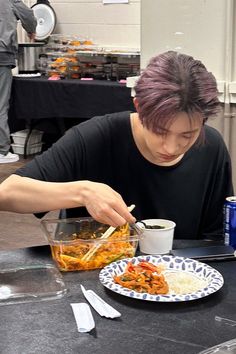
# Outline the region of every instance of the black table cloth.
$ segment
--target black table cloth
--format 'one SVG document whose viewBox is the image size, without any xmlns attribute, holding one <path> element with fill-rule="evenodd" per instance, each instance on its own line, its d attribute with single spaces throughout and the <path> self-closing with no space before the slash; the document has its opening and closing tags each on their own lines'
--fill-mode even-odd
<svg viewBox="0 0 236 354">
<path fill-rule="evenodd" d="M 27 78 L 15 77 L 13 81 L 11 102 L 10 107 L 10 118 L 15 120 L 20 119 L 24 120 L 29 123 L 34 120 L 52 118 L 77 118 L 88 119 L 96 115 L 103 115 L 109 113 L 118 112 L 128 110 L 134 110 L 130 89 L 124 84 L 111 81 L 101 81 L 97 80 L 87 81 L 67 79 L 65 80 L 49 80 L 44 77 Z"/>
<path fill-rule="evenodd" d="M 27 157 L 26 151 L 31 129 L 38 129 L 44 131 L 44 143 L 43 150 L 47 149 L 55 141 L 62 136 L 67 129 L 74 125 L 98 115 L 103 115 L 109 113 L 119 112 L 128 110 L 134 112 L 134 107 L 130 88 L 127 88 L 125 84 L 113 81 L 98 80 L 86 81 L 74 79 L 54 80 L 49 80 L 45 77 L 14 77 L 12 87 L 11 99 L 9 113 L 9 121 L 10 131 L 13 132 L 27 128 L 29 128 L 29 132 L 26 139 L 24 147 L 24 157 Z"/>
</svg>

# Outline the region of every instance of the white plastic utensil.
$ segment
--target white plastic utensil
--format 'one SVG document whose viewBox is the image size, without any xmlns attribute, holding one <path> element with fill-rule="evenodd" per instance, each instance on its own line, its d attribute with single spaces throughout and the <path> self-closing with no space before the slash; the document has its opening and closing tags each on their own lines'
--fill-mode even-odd
<svg viewBox="0 0 236 354">
<path fill-rule="evenodd" d="M 103 316 L 107 318 L 116 318 L 121 316 L 121 313 L 120 313 L 107 303 L 101 298 L 93 291 L 91 290 L 87 290 L 81 285 L 80 285 L 84 296 L 93 308 L 98 312 L 100 316 Z"/>
<path fill-rule="evenodd" d="M 222 323 L 223 324 L 229 325 L 232 326 L 236 326 L 236 322 L 235 320 L 227 319 L 229 318 L 224 318 L 219 316 L 215 316 L 215 320 Z"/>
<path fill-rule="evenodd" d="M 78 332 L 89 332 L 95 327 L 95 323 L 89 306 L 87 303 L 71 303 L 71 306 L 73 311 L 77 326 L 78 330 Z"/>
</svg>

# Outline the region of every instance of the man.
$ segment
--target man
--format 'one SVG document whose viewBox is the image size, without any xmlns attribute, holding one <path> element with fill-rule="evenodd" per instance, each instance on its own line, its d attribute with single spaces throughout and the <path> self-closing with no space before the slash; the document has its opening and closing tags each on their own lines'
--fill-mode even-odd
<svg viewBox="0 0 236 354">
<path fill-rule="evenodd" d="M 170 219 L 176 223 L 175 238 L 186 238 L 192 239 L 223 236 L 223 207 L 226 196 L 233 195 L 230 157 L 224 142 L 219 132 L 205 124 L 208 118 L 216 114 L 220 106 L 215 78 L 202 63 L 188 55 L 170 51 L 159 55 L 151 59 L 147 67 L 142 73 L 135 87 L 136 96 L 134 101 L 137 113 L 121 112 L 93 118 L 72 128 L 48 150 L 24 166 L 0 185 L 0 210 L 28 213 L 36 213 L 60 209 L 67 209 L 67 217 L 83 216 L 87 212 L 98 221 L 114 226 L 137 220 L 156 218 Z M 127 206 L 135 203 L 134 218 L 130 213 Z"/>
<path fill-rule="evenodd" d="M 0 164 L 14 162 L 18 160 L 19 156 L 10 152 L 10 132 L 8 124 L 8 113 L 10 96 L 11 92 L 12 76 L 11 70 L 15 67 L 18 49 L 17 40 L 17 21 L 20 20 L 24 29 L 25 29 L 28 34 L 29 38 L 33 40 L 35 36 L 37 21 L 33 14 L 32 8 L 30 9 L 20 0 L 0 0 Z"/>
</svg>

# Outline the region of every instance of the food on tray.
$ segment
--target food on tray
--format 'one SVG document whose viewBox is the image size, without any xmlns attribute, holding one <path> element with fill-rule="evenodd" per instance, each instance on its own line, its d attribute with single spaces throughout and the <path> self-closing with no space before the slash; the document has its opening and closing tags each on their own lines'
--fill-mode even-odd
<svg viewBox="0 0 236 354">
<path fill-rule="evenodd" d="M 106 230 L 104 227 L 100 227 L 93 233 L 87 231 L 77 234 L 75 233 L 67 237 L 71 240 L 70 244 L 62 243 L 51 245 L 52 255 L 59 267 L 63 271 L 86 270 L 100 268 L 104 267 L 110 263 L 119 259 L 133 257 L 135 253 L 138 240 L 134 241 L 130 239 L 130 234 L 129 225 L 127 224 L 115 230 L 109 239 L 101 239 L 101 237 Z M 82 259 L 86 253 L 96 245 L 100 245 L 95 253 L 87 261 Z"/>
<path fill-rule="evenodd" d="M 81 44 L 82 43 L 78 40 L 72 40 L 71 42 L 70 40 L 70 45 L 73 46 L 80 46 Z"/>
<path fill-rule="evenodd" d="M 63 74 L 62 74 L 58 71 L 51 71 L 49 70 L 47 74 L 49 78 L 59 78 L 59 80 L 62 76 L 63 78 Z"/>
<path fill-rule="evenodd" d="M 58 67 L 52 66 L 53 69 L 57 69 L 60 73 L 65 73 L 67 69 L 67 66 L 66 65 L 62 65 L 60 66 L 56 66 Z"/>
<path fill-rule="evenodd" d="M 208 285 L 207 280 L 199 278 L 195 275 L 189 272 L 180 270 L 181 271 L 166 270 L 164 265 L 155 265 L 151 263 L 147 262 L 141 262 L 135 266 L 133 263 L 129 262 L 126 267 L 125 272 L 119 275 L 114 276 L 114 282 L 126 288 L 131 289 L 137 292 L 143 293 L 147 293 L 152 295 L 165 294 L 173 294 L 180 295 L 185 294 L 192 293 L 204 288 Z"/>
<path fill-rule="evenodd" d="M 58 64 L 60 64 L 64 62 L 65 61 L 64 58 L 58 57 L 60 58 L 56 58 L 53 63 L 56 64 L 60 63 Z"/>
<path fill-rule="evenodd" d="M 75 54 L 76 52 L 76 50 L 72 49 L 69 48 L 67 51 L 68 54 Z"/>
<path fill-rule="evenodd" d="M 48 64 L 47 76 L 51 77 L 57 75 L 72 78 L 76 79 L 80 78 L 80 68 L 78 58 L 75 56 L 65 56 L 61 57 L 58 57 Z"/>
<path fill-rule="evenodd" d="M 118 276 L 114 276 L 114 282 L 122 286 L 133 290 L 141 293 L 146 292 L 153 295 L 158 294 L 167 294 L 169 290 L 168 284 L 165 279 L 162 273 L 163 269 L 164 269 L 162 265 L 156 266 L 154 264 L 147 262 L 141 262 L 137 265 L 135 265 L 131 262 L 129 262 L 126 268 L 124 273 Z"/>
<path fill-rule="evenodd" d="M 85 40 L 83 43 L 83 45 L 93 45 L 93 42 L 90 40 Z"/>
<path fill-rule="evenodd" d="M 78 73 L 72 73 L 70 76 L 71 79 L 79 79 L 80 78 L 80 74 Z"/>
<path fill-rule="evenodd" d="M 71 66 L 70 65 L 70 70 L 73 71 L 78 71 L 79 70 L 79 66 L 75 65 Z"/>
</svg>

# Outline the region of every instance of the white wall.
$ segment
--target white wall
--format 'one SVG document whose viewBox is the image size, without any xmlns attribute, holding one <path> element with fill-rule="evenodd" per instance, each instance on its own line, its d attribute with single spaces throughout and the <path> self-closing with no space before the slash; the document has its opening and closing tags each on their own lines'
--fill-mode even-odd
<svg viewBox="0 0 236 354">
<path fill-rule="evenodd" d="M 71 34 L 79 35 L 91 38 L 96 44 L 103 45 L 122 46 L 132 48 L 140 48 L 140 4 L 141 0 L 129 0 L 129 4 L 103 4 L 102 0 L 53 0 L 49 2 L 55 11 L 57 18 L 57 24 L 54 33 Z M 31 6 L 37 2 L 35 1 L 30 1 Z"/>
<path fill-rule="evenodd" d="M 176 50 L 193 56 L 203 61 L 207 68 L 215 74 L 218 80 L 224 80 L 225 68 L 224 69 L 225 50 L 226 40 L 225 42 L 227 8 L 226 4 L 228 0 L 154 0 L 142 0 L 142 12 L 141 17 L 142 27 L 141 36 L 142 58 L 142 67 L 145 67 L 148 59 L 153 55 L 170 50 Z"/>
<path fill-rule="evenodd" d="M 174 50 L 191 55 L 197 59 L 202 60 L 208 70 L 213 72 L 217 80 L 221 100 L 223 109 L 216 119 L 208 121 L 213 126 L 220 131 L 223 136 L 231 156 L 233 167 L 233 177 L 235 189 L 236 189 L 236 80 L 236 44 L 235 40 L 236 36 L 236 0 L 141 0 L 141 67 L 144 68 L 151 57 L 159 53 L 169 50 Z"/>
</svg>

